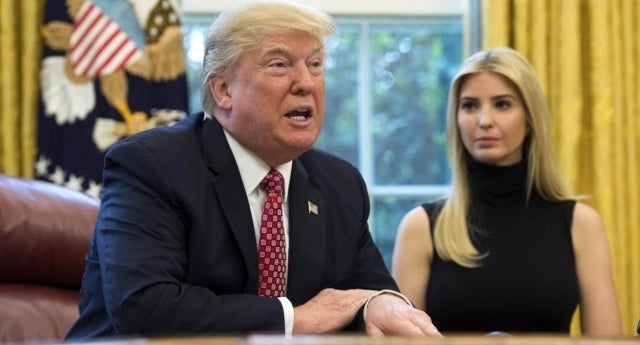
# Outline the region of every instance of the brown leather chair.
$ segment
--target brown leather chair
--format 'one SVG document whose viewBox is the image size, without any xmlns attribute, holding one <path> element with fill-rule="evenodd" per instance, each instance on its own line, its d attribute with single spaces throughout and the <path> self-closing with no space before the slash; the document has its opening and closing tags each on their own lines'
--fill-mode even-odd
<svg viewBox="0 0 640 345">
<path fill-rule="evenodd" d="M 78 317 L 79 290 L 88 250 L 99 207 L 99 200 L 76 191 L 47 182 L 0 175 L 0 342 L 18 342 L 38 340 L 60 341 Z"/>
</svg>

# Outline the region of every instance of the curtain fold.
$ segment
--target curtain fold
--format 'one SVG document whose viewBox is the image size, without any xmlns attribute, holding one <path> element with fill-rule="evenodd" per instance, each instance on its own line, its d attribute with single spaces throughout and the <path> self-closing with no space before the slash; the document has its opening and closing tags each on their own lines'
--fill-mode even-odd
<svg viewBox="0 0 640 345">
<path fill-rule="evenodd" d="M 482 8 L 483 32 L 483 48 L 508 45 L 521 52 L 529 59 L 539 75 L 550 104 L 552 116 L 552 139 L 561 168 L 575 193 L 590 196 L 584 201 L 599 211 L 606 225 L 613 258 L 614 274 L 625 334 L 634 336 L 640 312 L 640 211 L 640 175 L 638 171 L 640 156 L 640 121 L 638 117 L 640 110 L 640 27 L 636 22 L 640 15 L 640 1 L 629 0 L 484 0 Z M 571 332 L 576 334 L 578 321 L 575 317 Z"/>
<path fill-rule="evenodd" d="M 0 173 L 17 176 L 32 177 L 36 146 L 35 141 L 36 136 L 38 79 L 40 54 L 40 35 L 38 30 L 41 23 L 43 1 L 3 0 L 0 4 L 0 153 Z"/>
</svg>

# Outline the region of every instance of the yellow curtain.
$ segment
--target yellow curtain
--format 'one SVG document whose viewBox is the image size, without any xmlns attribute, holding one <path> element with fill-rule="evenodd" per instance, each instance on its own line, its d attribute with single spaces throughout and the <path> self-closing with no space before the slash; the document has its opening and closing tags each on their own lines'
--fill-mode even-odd
<svg viewBox="0 0 640 345">
<path fill-rule="evenodd" d="M 43 1 L 4 0 L 0 1 L 0 173 L 17 176 L 32 177 L 36 147 L 37 106 L 38 102 L 38 78 L 41 48 L 39 29 L 42 21 Z"/>
<path fill-rule="evenodd" d="M 636 24 L 640 15 L 640 1 L 632 0 L 484 0 L 482 9 L 483 47 L 510 46 L 523 53 L 529 59 L 539 75 L 550 103 L 552 115 L 552 135 L 562 170 L 576 193 L 591 195 L 586 202 L 598 210 L 605 222 L 613 255 L 615 281 L 626 335 L 634 335 L 640 314 L 640 207 L 640 44 L 640 27 Z M 574 318 L 572 332 L 576 334 L 578 319 Z"/>
</svg>

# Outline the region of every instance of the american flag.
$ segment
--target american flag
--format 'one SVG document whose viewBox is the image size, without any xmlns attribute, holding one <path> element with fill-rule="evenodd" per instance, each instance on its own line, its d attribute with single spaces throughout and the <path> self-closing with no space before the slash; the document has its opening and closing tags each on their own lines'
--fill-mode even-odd
<svg viewBox="0 0 640 345">
<path fill-rule="evenodd" d="M 130 9 L 130 5 L 121 1 L 112 1 L 109 5 L 102 8 L 90 1 L 84 1 L 77 15 L 74 23 L 70 41 L 70 61 L 76 75 L 87 77 L 108 74 L 128 66 L 143 55 L 144 35 L 139 29 L 126 23 L 136 23 L 134 15 Z M 110 13 L 106 13 L 107 9 Z"/>
</svg>

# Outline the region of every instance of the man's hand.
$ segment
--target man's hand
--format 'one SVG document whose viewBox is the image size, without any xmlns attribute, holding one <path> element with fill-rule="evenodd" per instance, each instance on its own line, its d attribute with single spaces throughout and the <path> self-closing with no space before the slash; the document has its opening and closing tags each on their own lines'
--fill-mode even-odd
<svg viewBox="0 0 640 345">
<path fill-rule="evenodd" d="M 375 293 L 375 291 L 369 290 L 354 289 L 348 290 L 324 289 L 305 304 L 299 306 L 294 309 L 294 317 L 293 334 L 320 334 L 338 331 L 342 329 L 352 322 L 359 309 L 364 303 L 368 297 Z"/>
<path fill-rule="evenodd" d="M 442 336 L 432 322 L 429 316 L 423 311 L 413 307 L 397 296 L 386 294 L 382 294 L 375 297 L 369 302 L 365 321 L 367 334 L 374 336 L 394 335 L 405 336 Z"/>
</svg>

